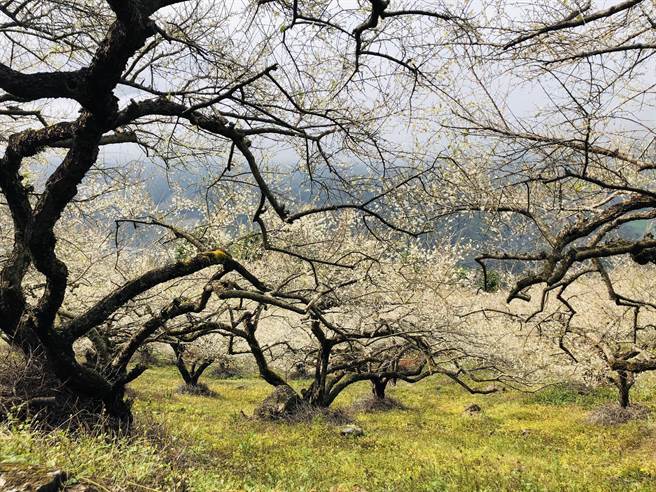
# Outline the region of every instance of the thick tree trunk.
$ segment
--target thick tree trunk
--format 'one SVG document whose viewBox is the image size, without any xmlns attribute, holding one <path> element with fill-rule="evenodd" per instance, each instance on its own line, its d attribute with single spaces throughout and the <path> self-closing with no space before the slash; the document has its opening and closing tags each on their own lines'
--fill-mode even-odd
<svg viewBox="0 0 656 492">
<path fill-rule="evenodd" d="M 114 384 L 123 380 L 125 373 L 117 374 L 108 377 L 97 371 L 95 365 L 83 365 L 77 362 L 71 343 L 56 335 L 40 340 L 33 336 L 28 336 L 31 330 L 30 326 L 22 326 L 24 335 L 13 339 L 13 348 L 23 354 L 27 368 L 32 367 L 41 374 L 39 387 L 34 387 L 30 391 L 37 395 L 53 399 L 54 403 L 48 407 L 50 414 L 46 415 L 44 410 L 40 415 L 43 421 L 57 425 L 57 419 L 63 419 L 61 423 L 71 423 L 65 420 L 81 415 L 96 414 L 100 423 L 102 414 L 109 418 L 110 423 L 115 429 L 129 430 L 133 420 L 129 402 L 125 398 L 124 383 Z M 25 394 L 29 401 L 29 394 Z"/>
<path fill-rule="evenodd" d="M 198 381 L 194 381 L 192 375 L 190 374 L 181 358 L 176 359 L 176 366 L 185 384 L 190 385 L 195 385 Z"/>
<path fill-rule="evenodd" d="M 176 357 L 176 366 L 183 380 L 186 385 L 196 385 L 198 380 L 194 381 L 192 375 L 187 368 L 183 358 L 184 350 L 185 350 L 183 346 L 177 343 L 170 345 L 173 350 Z"/>
<path fill-rule="evenodd" d="M 170 344 L 176 356 L 176 366 L 186 385 L 193 387 L 197 387 L 200 378 L 207 368 L 213 363 L 213 359 L 207 359 L 203 361 L 198 365 L 194 362 L 189 369 L 184 359 L 184 354 L 185 350 L 183 345 L 178 344 Z"/>
<path fill-rule="evenodd" d="M 390 380 L 376 379 L 371 380 L 372 386 L 372 392 L 375 398 L 380 399 L 384 399 L 385 395 L 386 387 L 389 381 Z"/>
<path fill-rule="evenodd" d="M 315 380 L 307 389 L 300 391 L 304 401 L 311 406 L 321 408 L 327 408 L 329 405 L 325 398 L 326 394 L 325 390 Z"/>
<path fill-rule="evenodd" d="M 617 385 L 619 393 L 619 403 L 622 408 L 627 408 L 630 404 L 630 390 L 633 384 L 633 379 L 631 374 L 625 371 L 618 371 L 618 378 Z"/>
<path fill-rule="evenodd" d="M 125 388 L 123 387 L 117 391 L 113 397 L 104 402 L 104 407 L 107 414 L 113 421 L 114 427 L 120 430 L 129 431 L 133 422 L 133 416 L 130 402 L 125 397 Z"/>
</svg>

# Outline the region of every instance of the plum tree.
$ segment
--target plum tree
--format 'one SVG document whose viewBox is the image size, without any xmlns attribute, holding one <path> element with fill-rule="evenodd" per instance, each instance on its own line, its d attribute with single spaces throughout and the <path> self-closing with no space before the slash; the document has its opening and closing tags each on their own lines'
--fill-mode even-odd
<svg viewBox="0 0 656 492">
<path fill-rule="evenodd" d="M 511 263 L 510 269 L 520 274 L 510 290 L 508 301 L 540 298 L 535 309 L 525 314 L 530 321 L 548 306 L 551 321 L 559 320 L 558 344 L 568 358 L 576 358 L 581 342 L 590 354 L 599 354 L 617 378 L 623 406 L 628 404 L 628 391 L 634 374 L 655 369 L 653 338 L 653 288 L 638 291 L 623 281 L 627 258 L 651 273 L 656 243 L 650 231 L 656 212 L 654 205 L 653 174 L 655 157 L 653 61 L 656 46 L 653 29 L 656 12 L 652 1 L 631 0 L 615 2 L 547 2 L 531 5 L 509 1 L 486 6 L 489 20 L 479 26 L 480 40 L 462 49 L 464 61 L 455 72 L 463 84 L 451 105 L 453 119 L 444 120 L 441 127 L 453 137 L 451 166 L 440 171 L 449 189 L 438 185 L 431 193 L 444 213 L 485 211 L 492 230 L 500 233 L 499 249 L 483 251 L 478 259 L 487 279 L 490 267 Z M 589 326 L 586 306 L 576 303 L 579 282 L 588 282 L 617 306 L 631 312 L 629 329 L 610 330 L 616 337 L 613 341 L 608 334 L 583 340 L 581 326 Z M 547 301 L 554 297 L 559 307 Z"/>
<path fill-rule="evenodd" d="M 2 51 L 0 66 L 0 115 L 4 122 L 4 153 L 0 161 L 0 187 L 5 215 L 2 270 L 0 274 L 0 330 L 13 346 L 45 361 L 48 374 L 75 397 L 87 399 L 124 426 L 132 421 L 124 389 L 144 368 L 129 366 L 135 351 L 174 321 L 205 310 L 218 285 L 232 277 L 249 283 L 255 291 L 223 288 L 220 298 L 270 299 L 275 288 L 228 253 L 225 244 L 206 244 L 190 257 L 163 250 L 154 255 L 147 246 L 145 229 L 160 228 L 180 242 L 190 221 L 202 232 L 217 232 L 199 223 L 198 208 L 210 217 L 244 195 L 249 206 L 234 212 L 227 237 L 250 215 L 266 248 L 316 266 L 348 268 L 341 259 L 326 260 L 305 255 L 303 245 L 280 243 L 270 224 L 295 225 L 313 215 L 337 215 L 347 210 L 358 211 L 362 225 L 376 235 L 383 229 L 412 234 L 423 233 L 423 224 L 403 219 L 413 199 L 403 191 L 419 182 L 435 161 L 427 133 L 413 127 L 414 140 L 399 138 L 399 128 L 418 121 L 436 102 L 422 97 L 438 85 L 449 52 L 439 48 L 462 37 L 468 29 L 465 12 L 454 12 L 438 1 L 406 10 L 404 2 L 369 1 L 363 9 L 350 9 L 332 1 L 287 2 L 266 0 L 228 3 L 205 0 L 9 1 L 0 6 Z M 106 190 L 134 182 L 108 147 L 121 143 L 119 154 L 135 158 L 146 175 L 157 165 L 167 168 L 169 181 L 184 191 L 168 199 L 168 209 L 142 210 L 118 218 L 111 206 L 104 215 L 86 216 L 85 220 L 133 226 L 143 234 L 131 242 L 111 275 L 91 269 L 83 279 L 94 291 L 85 302 L 76 303 L 75 259 L 64 256 L 63 244 L 86 230 L 63 228 L 66 218 L 97 198 L 94 193 L 80 195 L 94 175 Z M 73 344 L 85 337 L 95 340 L 101 366 L 78 361 Z M 196 211 L 185 216 L 173 213 L 180 203 L 188 200 L 195 185 Z M 184 281 L 185 295 L 163 288 L 183 279 L 193 279 L 196 290 Z M 186 187 L 182 174 L 184 170 L 198 179 Z M 138 303 L 155 291 L 157 303 Z M 311 311 L 315 301 L 306 298 L 304 311 Z M 163 221 L 160 212 L 165 212 L 176 220 Z"/>
</svg>

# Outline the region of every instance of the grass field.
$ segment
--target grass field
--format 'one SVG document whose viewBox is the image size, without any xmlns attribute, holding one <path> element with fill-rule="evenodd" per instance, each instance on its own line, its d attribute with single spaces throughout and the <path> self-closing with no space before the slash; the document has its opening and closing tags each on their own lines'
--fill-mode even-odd
<svg viewBox="0 0 656 492">
<path fill-rule="evenodd" d="M 408 409 L 373 413 L 353 413 L 354 421 L 366 431 L 363 437 L 341 437 L 338 427 L 320 419 L 308 424 L 274 424 L 246 418 L 271 389 L 259 379 L 204 379 L 220 396 L 216 398 L 176 395 L 179 378 L 172 368 L 151 369 L 132 386 L 137 396 L 135 412 L 144 436 L 114 441 L 102 436 L 71 436 L 64 431 L 42 436 L 17 423 L 0 427 L 0 459 L 4 462 L 39 464 L 66 470 L 83 483 L 94 484 L 99 490 L 288 491 L 315 491 L 562 490 L 656 490 L 656 438 L 652 419 L 611 426 L 587 424 L 586 413 L 613 398 L 613 392 L 602 390 L 585 397 L 558 387 L 535 394 L 508 392 L 485 396 L 471 396 L 446 381 L 434 379 L 412 386 L 403 384 L 389 390 L 390 395 L 404 403 Z M 368 393 L 368 385 L 364 384 L 341 396 L 335 406 L 345 409 Z M 644 384 L 635 397 L 650 406 L 656 387 Z M 478 403 L 484 410 L 473 417 L 462 412 L 469 403 Z"/>
</svg>

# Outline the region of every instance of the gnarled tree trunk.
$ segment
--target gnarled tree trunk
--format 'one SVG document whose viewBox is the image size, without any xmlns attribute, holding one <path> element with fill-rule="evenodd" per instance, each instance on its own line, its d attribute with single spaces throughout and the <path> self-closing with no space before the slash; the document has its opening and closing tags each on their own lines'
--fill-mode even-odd
<svg viewBox="0 0 656 492">
<path fill-rule="evenodd" d="M 200 378 L 207 368 L 209 368 L 213 362 L 213 359 L 209 358 L 204 360 L 198 364 L 194 362 L 189 368 L 184 359 L 185 348 L 182 344 L 174 343 L 171 346 L 176 357 L 176 366 L 186 385 L 192 387 L 197 387 L 199 383 Z"/>
</svg>

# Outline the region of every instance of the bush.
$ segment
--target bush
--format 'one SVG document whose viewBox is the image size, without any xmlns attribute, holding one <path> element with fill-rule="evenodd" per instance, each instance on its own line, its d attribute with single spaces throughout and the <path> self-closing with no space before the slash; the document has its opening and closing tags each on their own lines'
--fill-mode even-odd
<svg viewBox="0 0 656 492">
<path fill-rule="evenodd" d="M 502 282 L 500 274 L 496 271 L 488 270 L 487 275 L 483 277 L 483 282 L 482 288 L 485 292 L 490 293 L 494 293 L 498 291 L 501 286 Z"/>
</svg>

